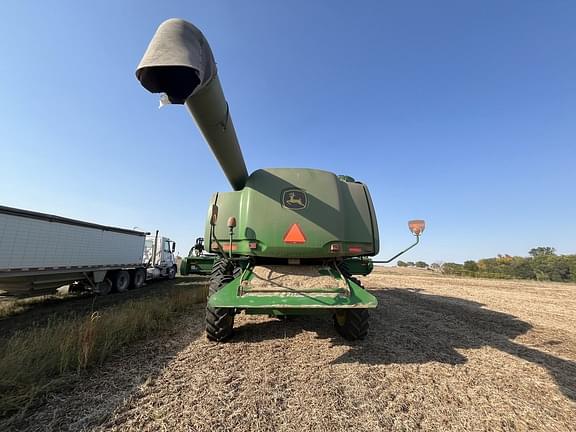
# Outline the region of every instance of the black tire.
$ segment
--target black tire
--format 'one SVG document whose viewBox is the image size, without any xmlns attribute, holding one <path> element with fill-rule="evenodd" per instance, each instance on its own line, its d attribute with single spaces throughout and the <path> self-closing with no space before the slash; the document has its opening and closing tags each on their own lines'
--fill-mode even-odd
<svg viewBox="0 0 576 432">
<path fill-rule="evenodd" d="M 340 309 L 335 312 L 334 317 L 334 325 L 337 332 L 346 339 L 351 341 L 364 339 L 367 335 L 369 327 L 369 313 L 367 309 Z M 340 265 L 340 272 L 348 279 L 363 288 L 363 286 L 360 280 L 350 274 L 348 267 L 344 263 Z"/>
<path fill-rule="evenodd" d="M 176 266 L 172 266 L 168 271 L 168 278 L 169 280 L 173 280 L 176 278 L 177 272 L 177 268 Z"/>
<path fill-rule="evenodd" d="M 340 309 L 334 315 L 334 324 L 335 328 L 340 335 L 346 339 L 351 341 L 364 339 L 367 335 L 369 327 L 369 314 L 367 309 Z"/>
<path fill-rule="evenodd" d="M 235 311 L 231 308 L 217 308 L 207 305 L 206 310 L 206 331 L 207 339 L 218 342 L 224 341 L 230 338 L 233 333 L 233 328 Z M 234 269 L 233 265 L 228 260 L 218 259 L 214 263 L 210 278 L 209 289 L 209 297 L 218 291 L 225 285 L 234 279 L 240 269 Z"/>
<path fill-rule="evenodd" d="M 138 289 L 144 286 L 146 281 L 146 270 L 142 268 L 138 268 L 133 272 L 132 279 L 131 288 L 134 289 Z"/>
<path fill-rule="evenodd" d="M 104 296 L 110 294 L 112 290 L 112 283 L 109 279 L 105 279 L 105 280 L 101 282 L 96 284 L 96 288 L 94 290 L 95 293 L 101 296 Z"/>
<path fill-rule="evenodd" d="M 115 292 L 122 293 L 128 291 L 130 284 L 130 273 L 124 270 L 120 270 L 115 272 L 111 275 L 111 280 L 113 289 Z"/>
</svg>

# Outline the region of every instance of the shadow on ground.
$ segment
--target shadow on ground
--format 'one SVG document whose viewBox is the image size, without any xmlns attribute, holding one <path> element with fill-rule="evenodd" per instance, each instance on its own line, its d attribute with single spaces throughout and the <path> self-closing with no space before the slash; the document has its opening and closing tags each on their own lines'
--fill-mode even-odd
<svg viewBox="0 0 576 432">
<path fill-rule="evenodd" d="M 371 312 L 370 335 L 363 341 L 350 343 L 337 336 L 328 317 L 298 317 L 289 322 L 273 321 L 247 324 L 238 328 L 234 341 L 255 342 L 272 338 L 292 337 L 304 330 L 316 332 L 319 338 L 331 338 L 334 344 L 350 346 L 350 350 L 334 363 L 393 364 L 424 364 L 430 362 L 438 362 L 455 365 L 467 363 L 467 359 L 457 349 L 475 349 L 483 347 L 491 347 L 546 368 L 564 394 L 572 400 L 576 400 L 576 363 L 514 342 L 514 338 L 527 333 L 533 326 L 511 315 L 486 309 L 483 304 L 457 298 L 425 294 L 420 290 L 389 289 L 371 292 L 378 298 L 379 308 Z"/>
</svg>

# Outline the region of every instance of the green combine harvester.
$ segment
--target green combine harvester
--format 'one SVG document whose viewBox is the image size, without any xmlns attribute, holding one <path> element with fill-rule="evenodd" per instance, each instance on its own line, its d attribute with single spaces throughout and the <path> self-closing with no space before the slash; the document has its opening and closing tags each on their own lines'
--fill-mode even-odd
<svg viewBox="0 0 576 432">
<path fill-rule="evenodd" d="M 142 86 L 152 93 L 162 93 L 161 104 L 185 104 L 230 182 L 234 191 L 214 193 L 210 203 L 205 236 L 208 252 L 218 255 L 212 266 L 206 316 L 207 338 L 221 342 L 232 336 L 235 315 L 241 312 L 282 317 L 326 312 L 333 316 L 336 330 L 345 338 L 351 340 L 362 339 L 367 335 L 369 314 L 368 310 L 377 306 L 377 299 L 364 289 L 355 275 L 369 275 L 375 262 L 389 262 L 416 245 L 424 228 L 424 221 L 410 221 L 409 226 L 416 238 L 416 243 L 387 261 L 373 261 L 369 258 L 379 253 L 379 237 L 375 211 L 367 186 L 353 178 L 315 169 L 283 168 L 260 169 L 248 174 L 209 44 L 199 29 L 187 22 L 179 19 L 170 19 L 159 25 L 135 73 Z"/>
<path fill-rule="evenodd" d="M 205 253 L 204 238 L 201 237 L 196 239 L 195 245 L 191 249 L 188 256 L 182 259 L 180 266 L 180 274 L 184 276 L 191 275 L 207 275 L 211 274 L 214 262 L 218 255 Z"/>
</svg>

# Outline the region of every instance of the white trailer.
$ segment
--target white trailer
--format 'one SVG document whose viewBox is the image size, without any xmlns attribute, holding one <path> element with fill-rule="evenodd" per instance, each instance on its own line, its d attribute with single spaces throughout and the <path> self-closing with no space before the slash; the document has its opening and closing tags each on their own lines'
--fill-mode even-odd
<svg viewBox="0 0 576 432">
<path fill-rule="evenodd" d="M 176 264 L 174 256 L 175 243 L 166 237 L 150 236 L 144 232 L 100 225 L 53 215 L 0 206 L 0 293 L 4 291 L 10 294 L 40 294 L 68 284 L 74 289 L 88 289 L 100 294 L 107 294 L 113 290 L 120 292 L 140 287 L 148 280 L 163 277 L 174 278 L 176 274 Z"/>
</svg>

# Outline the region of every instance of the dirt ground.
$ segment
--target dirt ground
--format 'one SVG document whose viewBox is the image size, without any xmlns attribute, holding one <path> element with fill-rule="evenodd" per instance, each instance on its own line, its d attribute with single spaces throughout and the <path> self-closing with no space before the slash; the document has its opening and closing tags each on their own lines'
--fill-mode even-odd
<svg viewBox="0 0 576 432">
<path fill-rule="evenodd" d="M 20 420 L 2 428 L 33 431 L 103 431 L 332 431 L 337 430 L 376 431 L 451 430 L 455 431 L 510 430 L 576 431 L 576 285 L 441 277 L 431 272 L 385 269 L 362 279 L 381 304 L 371 315 L 371 328 L 367 340 L 351 344 L 337 336 L 328 317 L 302 317 L 287 321 L 242 315 L 236 318 L 236 338 L 222 345 L 206 341 L 203 331 L 204 309 L 200 304 L 174 333 L 125 349 L 99 369 L 77 378 L 62 392 L 50 395 L 44 403 Z"/>
</svg>

